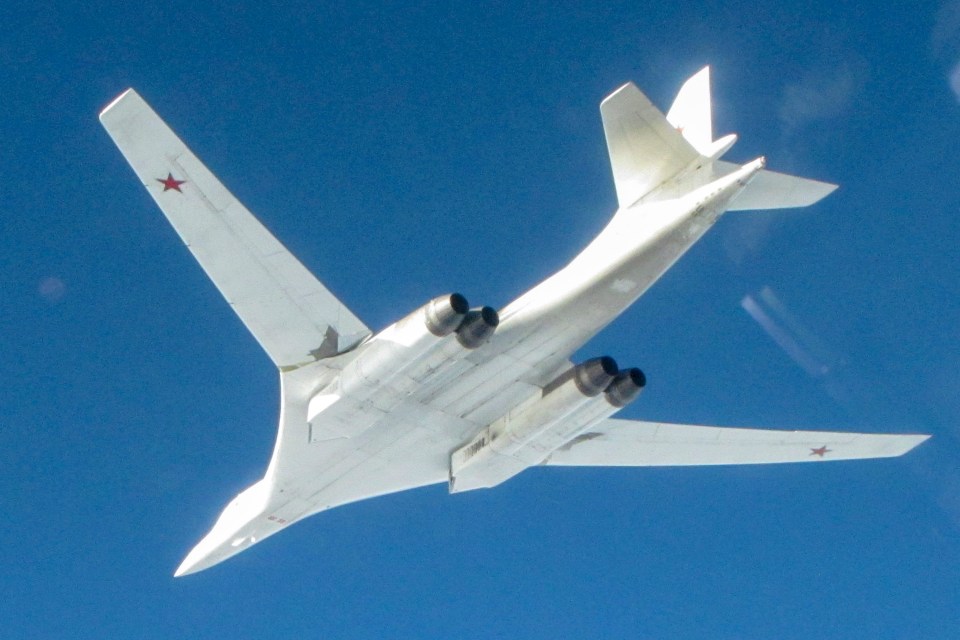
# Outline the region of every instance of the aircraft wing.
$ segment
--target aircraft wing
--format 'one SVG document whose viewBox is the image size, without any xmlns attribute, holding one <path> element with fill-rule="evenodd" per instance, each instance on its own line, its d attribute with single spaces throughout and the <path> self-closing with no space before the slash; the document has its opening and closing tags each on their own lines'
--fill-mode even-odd
<svg viewBox="0 0 960 640">
<path fill-rule="evenodd" d="M 141 181 L 205 271 L 276 365 L 283 369 L 335 354 L 357 343 L 370 333 L 369 329 L 320 282 L 223 186 L 137 93 L 131 89 L 122 94 L 100 114 L 100 120 Z"/>
<path fill-rule="evenodd" d="M 901 456 L 927 439 L 927 435 L 898 435 L 808 431 L 785 431 L 686 425 L 614 419 L 607 419 L 554 452 L 543 464 L 562 466 L 678 466 L 807 462 Z"/>
</svg>

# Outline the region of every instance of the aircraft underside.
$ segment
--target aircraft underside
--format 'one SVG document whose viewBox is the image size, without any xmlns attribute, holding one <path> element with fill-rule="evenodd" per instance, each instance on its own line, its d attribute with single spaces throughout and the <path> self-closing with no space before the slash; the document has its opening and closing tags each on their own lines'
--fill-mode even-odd
<svg viewBox="0 0 960 640">
<path fill-rule="evenodd" d="M 762 158 L 741 166 L 719 160 L 737 139 L 732 135 L 713 141 L 707 69 L 687 81 L 666 117 L 632 83 L 620 88 L 602 103 L 601 109 L 620 207 L 607 227 L 567 266 L 502 309 L 472 308 L 459 293 L 438 297 L 375 335 L 309 272 L 238 202 L 136 93 L 127 90 L 101 113 L 101 121 L 180 236 L 281 372 L 281 416 L 276 446 L 265 477 L 229 503 L 208 535 L 187 556 L 175 575 L 197 572 L 218 563 L 307 516 L 346 503 L 431 484 L 447 483 L 452 493 L 496 486 L 532 466 L 642 466 L 797 462 L 899 456 L 925 440 L 927 436 L 760 430 L 617 420 L 610 416 L 635 400 L 646 381 L 637 368 L 622 368 L 605 353 L 576 364 L 569 359 L 582 345 L 632 304 L 729 210 L 806 206 L 829 194 L 835 186 L 767 171 Z"/>
</svg>

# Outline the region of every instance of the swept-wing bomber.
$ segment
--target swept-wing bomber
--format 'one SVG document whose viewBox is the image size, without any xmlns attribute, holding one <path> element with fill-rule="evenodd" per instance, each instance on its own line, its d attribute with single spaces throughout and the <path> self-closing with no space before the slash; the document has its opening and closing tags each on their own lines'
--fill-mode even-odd
<svg viewBox="0 0 960 640">
<path fill-rule="evenodd" d="M 186 245 L 279 370 L 281 398 L 278 438 L 265 476 L 229 502 L 209 533 L 188 554 L 174 575 L 198 572 L 231 557 L 307 516 L 347 503 L 436 483 L 447 483 L 451 493 L 493 487 L 532 466 L 650 466 L 802 462 L 900 456 L 928 436 L 765 430 L 672 424 L 611 418 L 617 411 L 634 400 L 645 385 L 645 375 L 637 368 L 622 368 L 608 355 L 572 363 L 572 354 L 635 301 L 728 211 L 808 206 L 829 194 L 836 186 L 768 171 L 763 157 L 741 165 L 720 160 L 736 141 L 735 134 L 713 139 L 708 67 L 688 80 L 665 116 L 630 82 L 604 99 L 600 108 L 619 205 L 609 224 L 565 267 L 500 310 L 471 306 L 460 293 L 439 296 L 381 331 L 373 332 L 321 283 L 220 183 L 135 91 L 127 90 L 101 112 L 101 122 Z"/>
</svg>

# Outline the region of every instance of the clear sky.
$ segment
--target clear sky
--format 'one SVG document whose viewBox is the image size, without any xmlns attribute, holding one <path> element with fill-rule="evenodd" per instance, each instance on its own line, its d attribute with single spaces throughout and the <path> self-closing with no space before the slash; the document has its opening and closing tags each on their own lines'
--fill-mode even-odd
<svg viewBox="0 0 960 640">
<path fill-rule="evenodd" d="M 389 9 L 352 2 L 349 11 L 310 1 L 211 7 L 215 3 L 148 1 L 124 3 L 7 3 L 0 32 L 0 209 L 0 497 L 5 519 L 0 557 L 0 635 L 5 638 L 339 638 L 956 638 L 960 624 L 960 154 L 960 2 L 950 2 L 568 3 L 445 3 Z M 726 159 L 744 162 L 766 154 L 770 168 L 840 183 L 838 192 L 806 211 L 731 213 L 627 313 L 583 349 L 581 358 L 604 354 L 645 371 L 650 385 L 625 417 L 717 425 L 933 433 L 935 438 L 902 459 L 831 464 L 681 469 L 531 470 L 495 490 L 450 496 L 439 485 L 339 508 L 309 519 L 209 571 L 175 580 L 171 574 L 231 497 L 263 475 L 275 438 L 279 387 L 271 364 L 188 254 L 96 120 L 102 106 L 133 85 L 265 224 L 371 327 L 382 328 L 437 294 L 460 290 L 474 303 L 500 307 L 568 261 L 607 221 L 616 204 L 597 106 L 604 95 L 631 79 L 665 110 L 683 81 L 707 63 L 713 66 L 715 133 L 737 132 L 741 140 Z"/>
</svg>

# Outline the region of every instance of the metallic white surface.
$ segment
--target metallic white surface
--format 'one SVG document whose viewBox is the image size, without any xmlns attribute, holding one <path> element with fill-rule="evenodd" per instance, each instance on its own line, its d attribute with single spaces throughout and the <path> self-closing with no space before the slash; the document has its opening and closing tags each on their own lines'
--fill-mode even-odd
<svg viewBox="0 0 960 640">
<path fill-rule="evenodd" d="M 614 419 L 608 419 L 601 422 L 592 430 L 553 452 L 543 464 L 565 466 L 674 466 L 814 462 L 900 456 L 927 439 L 927 435 L 896 435 L 809 431 L 783 431 L 672 424 Z"/>
<path fill-rule="evenodd" d="M 331 345 L 333 353 L 357 343 L 370 333 L 366 326 L 342 304 L 293 256 L 263 226 L 217 179 L 139 96 L 132 88 L 122 94 L 101 113 L 100 120 L 146 188 L 195 257 L 244 323 L 279 368 L 314 360 L 309 353 L 325 345 L 331 326 L 335 331 Z M 175 188 L 167 188 L 161 181 L 169 176 L 182 183 Z"/>
<path fill-rule="evenodd" d="M 705 67 L 683 84 L 667 114 L 667 119 L 701 155 L 711 157 L 710 149 L 714 141 L 712 129 L 712 106 L 710 86 L 710 67 Z"/>
<path fill-rule="evenodd" d="M 700 156 L 698 152 L 633 83 L 628 83 L 617 90 L 602 102 L 600 108 L 620 209 L 629 207 Z"/>
<path fill-rule="evenodd" d="M 499 315 L 488 309 L 493 334 L 465 345 L 462 336 L 429 334 L 418 311 L 369 339 L 369 330 L 292 256 L 211 174 L 134 91 L 127 91 L 104 110 L 101 120 L 150 193 L 211 278 L 281 371 L 281 406 L 278 439 L 266 475 L 229 504 L 212 529 L 185 558 L 175 575 L 193 573 L 218 563 L 305 517 L 342 504 L 444 481 L 455 491 L 494 485 L 532 465 L 632 465 L 761 463 L 901 455 L 926 437 L 746 430 L 610 420 L 616 409 L 602 394 L 589 398 L 563 382 L 573 353 L 631 304 L 705 234 L 726 209 L 752 207 L 767 208 L 810 204 L 831 191 L 834 186 L 765 171 L 763 157 L 742 166 L 718 161 L 737 137 L 712 140 L 707 69 L 686 83 L 667 119 L 632 83 L 622 87 L 602 102 L 601 110 L 620 206 L 607 227 L 568 265 L 505 307 Z"/>
<path fill-rule="evenodd" d="M 537 393 L 504 414 L 451 455 L 449 488 L 451 493 L 495 486 L 533 465 L 539 464 L 555 448 L 564 444 L 602 418 L 610 415 L 618 410 L 607 401 L 603 390 L 612 383 L 616 373 L 603 371 L 597 360 L 572 368 Z M 600 385 L 587 389 L 581 383 L 577 375 L 587 368 L 593 368 Z M 615 367 L 612 359 L 608 359 L 611 367 Z"/>
</svg>

